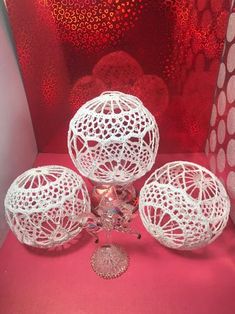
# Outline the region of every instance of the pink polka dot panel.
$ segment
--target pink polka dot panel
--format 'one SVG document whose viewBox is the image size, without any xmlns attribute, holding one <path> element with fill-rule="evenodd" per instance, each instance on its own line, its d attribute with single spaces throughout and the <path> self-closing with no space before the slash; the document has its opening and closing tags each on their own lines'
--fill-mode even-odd
<svg viewBox="0 0 235 314">
<path fill-rule="evenodd" d="M 223 86 L 225 78 L 226 73 L 226 69 L 224 63 L 221 63 L 219 72 L 217 84 L 220 89 L 222 86 Z"/>
<path fill-rule="evenodd" d="M 224 92 L 225 91 L 221 91 L 218 97 L 217 104 L 218 112 L 221 117 L 224 113 L 226 105 L 226 96 Z"/>
<path fill-rule="evenodd" d="M 235 36 L 235 26 L 234 28 L 235 22 L 235 13 L 231 13 L 230 17 L 229 18 L 228 26 L 227 31 L 227 35 L 226 37 L 228 42 L 232 42 L 230 41 L 234 40 Z"/>
<path fill-rule="evenodd" d="M 213 153 L 215 151 L 217 139 L 215 130 L 212 130 L 210 134 L 210 149 Z"/>
<path fill-rule="evenodd" d="M 224 120 L 220 120 L 219 125 L 218 123 L 217 136 L 218 142 L 219 144 L 223 144 L 223 143 L 225 139 L 226 133 L 226 129 Z"/>
<path fill-rule="evenodd" d="M 227 99 L 229 103 L 233 103 L 235 99 L 235 75 L 234 75 L 230 77 L 227 85 Z"/>
<path fill-rule="evenodd" d="M 232 72 L 235 68 L 235 57 L 234 59 L 235 51 L 235 42 L 230 48 L 228 52 L 227 61 L 227 68 L 229 72 Z"/>
<path fill-rule="evenodd" d="M 213 127 L 215 124 L 217 116 L 217 109 L 215 104 L 213 104 L 211 116 L 210 125 Z"/>
<path fill-rule="evenodd" d="M 231 107 L 229 110 L 227 117 L 227 131 L 229 135 L 233 135 L 235 132 L 235 122 L 234 124 L 235 118 L 235 107 Z"/>
<path fill-rule="evenodd" d="M 220 149 L 217 155 L 217 168 L 219 172 L 223 172 L 224 171 L 226 158 L 225 153 L 223 149 L 224 148 L 220 148 Z"/>
<path fill-rule="evenodd" d="M 235 3 L 233 0 L 230 14 L 228 18 L 228 24 L 225 39 L 221 63 L 219 68 L 214 101 L 213 99 L 210 123 L 210 127 L 206 143 L 205 152 L 209 159 L 210 170 L 215 173 L 220 179 L 227 190 L 233 205 L 235 202 Z M 232 207 L 230 216 L 235 224 L 235 205 Z M 216 11 L 216 5 L 214 7 Z"/>
</svg>

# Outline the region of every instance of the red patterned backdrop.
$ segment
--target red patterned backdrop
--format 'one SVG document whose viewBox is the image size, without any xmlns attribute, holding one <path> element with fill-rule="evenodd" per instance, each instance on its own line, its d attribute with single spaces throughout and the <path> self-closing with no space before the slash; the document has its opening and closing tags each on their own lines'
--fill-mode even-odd
<svg viewBox="0 0 235 314">
<path fill-rule="evenodd" d="M 7 0 L 6 3 L 20 66 L 34 126 L 39 152 L 67 152 L 66 140 L 69 121 L 78 107 L 86 101 L 98 95 L 105 90 L 118 90 L 130 93 L 139 97 L 155 116 L 160 128 L 161 141 L 160 152 L 195 152 L 203 150 L 208 131 L 213 95 L 224 38 L 230 1 L 228 0 L 35 0 Z"/>
</svg>

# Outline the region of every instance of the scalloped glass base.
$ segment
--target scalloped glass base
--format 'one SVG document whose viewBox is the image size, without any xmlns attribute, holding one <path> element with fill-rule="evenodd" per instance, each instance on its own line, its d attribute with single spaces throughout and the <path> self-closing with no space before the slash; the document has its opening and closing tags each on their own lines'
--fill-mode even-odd
<svg viewBox="0 0 235 314">
<path fill-rule="evenodd" d="M 120 247 L 116 245 L 111 244 L 107 244 L 100 247 L 94 252 L 91 258 L 91 264 L 94 271 L 98 275 L 105 279 L 111 279 L 116 278 L 123 274 L 127 269 L 129 264 L 129 258 L 126 252 Z"/>
</svg>

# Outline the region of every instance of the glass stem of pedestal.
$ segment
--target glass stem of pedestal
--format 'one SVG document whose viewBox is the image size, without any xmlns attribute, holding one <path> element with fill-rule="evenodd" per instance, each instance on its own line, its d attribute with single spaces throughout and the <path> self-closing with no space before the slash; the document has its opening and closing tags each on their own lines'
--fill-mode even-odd
<svg viewBox="0 0 235 314">
<path fill-rule="evenodd" d="M 111 231 L 110 230 L 106 230 L 105 233 L 105 246 L 110 246 L 111 244 Z"/>
</svg>

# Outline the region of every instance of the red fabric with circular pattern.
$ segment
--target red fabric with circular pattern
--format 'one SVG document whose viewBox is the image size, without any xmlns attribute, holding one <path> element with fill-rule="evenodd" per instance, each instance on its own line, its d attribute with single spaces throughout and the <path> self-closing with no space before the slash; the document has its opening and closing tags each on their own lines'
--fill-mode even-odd
<svg viewBox="0 0 235 314">
<path fill-rule="evenodd" d="M 203 151 L 208 129 L 212 100 L 220 56 L 222 51 L 227 18 L 230 4 L 230 0 L 158 0 L 154 1 L 148 0 L 61 0 L 23 0 L 19 1 L 7 0 L 6 3 L 20 67 L 31 113 L 39 150 L 43 152 L 67 152 L 66 140 L 68 123 L 77 108 L 89 99 L 99 95 L 104 90 L 114 89 L 138 95 L 156 117 L 161 134 L 160 152 L 190 152 Z"/>
</svg>

